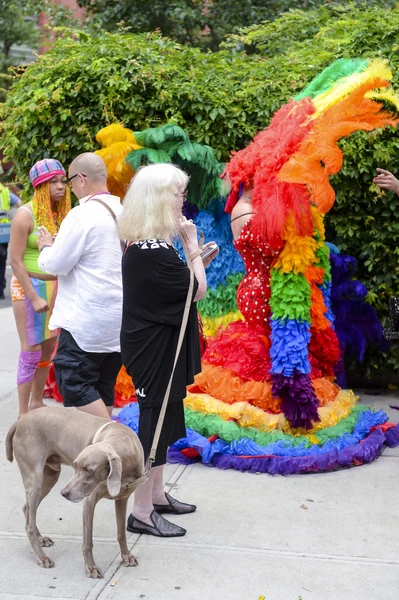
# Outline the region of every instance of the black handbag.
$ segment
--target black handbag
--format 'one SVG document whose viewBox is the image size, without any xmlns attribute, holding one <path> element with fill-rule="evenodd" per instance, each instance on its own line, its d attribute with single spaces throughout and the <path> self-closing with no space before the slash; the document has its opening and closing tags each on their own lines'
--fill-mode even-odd
<svg viewBox="0 0 399 600">
<path fill-rule="evenodd" d="M 389 305 L 389 314 L 388 327 L 384 329 L 384 335 L 387 340 L 399 340 L 399 297 L 391 297 Z"/>
</svg>

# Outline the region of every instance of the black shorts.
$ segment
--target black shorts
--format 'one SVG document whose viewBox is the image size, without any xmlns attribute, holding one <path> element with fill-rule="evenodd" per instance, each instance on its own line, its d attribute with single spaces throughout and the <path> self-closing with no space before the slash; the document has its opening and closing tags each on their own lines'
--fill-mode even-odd
<svg viewBox="0 0 399 600">
<path fill-rule="evenodd" d="M 56 380 L 63 399 L 64 407 L 78 407 L 87 405 L 102 398 L 106 406 L 114 406 L 114 388 L 117 376 L 121 367 L 121 357 L 119 352 L 107 353 L 95 353 L 83 351 L 77 344 L 73 337 L 68 331 L 61 329 L 58 341 L 58 347 L 54 360 Z"/>
</svg>

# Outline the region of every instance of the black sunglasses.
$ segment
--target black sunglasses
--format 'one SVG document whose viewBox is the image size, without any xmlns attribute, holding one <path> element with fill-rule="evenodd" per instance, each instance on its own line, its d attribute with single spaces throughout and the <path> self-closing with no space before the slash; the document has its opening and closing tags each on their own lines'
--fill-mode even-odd
<svg viewBox="0 0 399 600">
<path fill-rule="evenodd" d="M 76 174 L 63 180 L 62 183 L 65 184 L 70 190 L 72 187 L 72 183 L 71 183 L 73 179 L 80 175 L 83 177 L 87 177 L 87 175 L 82 173 L 76 173 Z"/>
</svg>

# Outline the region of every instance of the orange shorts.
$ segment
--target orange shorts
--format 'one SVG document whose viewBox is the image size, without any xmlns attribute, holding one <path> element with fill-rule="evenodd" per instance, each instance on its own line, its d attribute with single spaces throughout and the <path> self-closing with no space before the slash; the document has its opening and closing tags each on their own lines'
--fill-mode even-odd
<svg viewBox="0 0 399 600">
<path fill-rule="evenodd" d="M 12 274 L 10 285 L 10 289 L 12 302 L 14 302 L 20 300 L 25 300 L 25 294 L 23 289 L 21 285 L 14 274 Z"/>
</svg>

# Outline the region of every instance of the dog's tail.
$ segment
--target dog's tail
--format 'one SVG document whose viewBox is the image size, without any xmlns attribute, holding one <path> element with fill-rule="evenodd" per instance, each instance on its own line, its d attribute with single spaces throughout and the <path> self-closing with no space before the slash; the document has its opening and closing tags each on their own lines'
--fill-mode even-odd
<svg viewBox="0 0 399 600">
<path fill-rule="evenodd" d="M 11 427 L 8 432 L 6 439 L 6 454 L 8 461 L 12 462 L 14 457 L 13 450 L 13 438 L 15 434 L 17 426 L 18 423 L 16 421 Z"/>
</svg>

